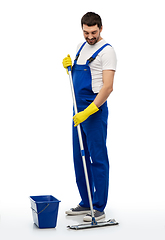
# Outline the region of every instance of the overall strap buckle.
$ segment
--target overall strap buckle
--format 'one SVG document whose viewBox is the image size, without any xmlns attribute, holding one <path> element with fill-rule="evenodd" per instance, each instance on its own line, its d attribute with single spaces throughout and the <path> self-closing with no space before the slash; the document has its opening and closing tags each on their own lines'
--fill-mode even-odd
<svg viewBox="0 0 165 240">
<path fill-rule="evenodd" d="M 92 62 L 96 57 L 91 57 L 87 60 L 88 62 L 88 64 Z"/>
<path fill-rule="evenodd" d="M 107 46 L 109 45 L 110 47 L 111 45 L 107 43 L 105 44 L 100 48 L 88 59 L 86 63 L 87 65 L 93 61 L 94 59 L 95 61 L 95 59 L 100 52 Z"/>
</svg>

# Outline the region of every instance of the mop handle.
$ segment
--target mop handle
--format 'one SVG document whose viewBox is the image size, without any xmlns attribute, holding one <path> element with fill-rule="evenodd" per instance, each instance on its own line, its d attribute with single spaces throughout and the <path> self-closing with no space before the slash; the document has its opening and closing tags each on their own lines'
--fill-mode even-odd
<svg viewBox="0 0 165 240">
<path fill-rule="evenodd" d="M 70 80 L 71 90 L 72 94 L 73 102 L 75 113 L 76 114 L 78 113 L 76 100 L 74 90 L 72 77 L 71 72 L 71 67 L 68 67 L 68 71 Z M 81 152 L 82 157 L 84 154 L 84 148 L 83 144 L 81 131 L 80 127 L 80 123 L 77 127 L 79 139 L 80 146 Z"/>
<path fill-rule="evenodd" d="M 81 152 L 83 164 L 85 177 L 87 188 L 88 195 L 90 207 L 92 218 L 92 220 L 95 224 L 95 221 L 93 207 L 92 201 L 90 188 L 88 175 L 87 170 L 85 156 L 84 148 L 83 143 L 81 131 L 80 125 L 81 124 L 77 125 L 77 128 L 79 140 Z M 72 77 L 71 70 L 71 66 L 69 66 L 68 69 L 69 77 L 70 81 L 71 89 L 72 94 L 73 102 L 75 113 L 76 114 L 78 113 L 76 101 L 75 94 L 74 90 Z"/>
</svg>

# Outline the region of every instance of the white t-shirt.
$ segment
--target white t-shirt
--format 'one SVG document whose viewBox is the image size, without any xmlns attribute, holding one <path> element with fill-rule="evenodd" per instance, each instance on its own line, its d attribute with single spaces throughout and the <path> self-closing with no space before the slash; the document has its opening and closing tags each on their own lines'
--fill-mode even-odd
<svg viewBox="0 0 165 240">
<path fill-rule="evenodd" d="M 116 55 L 114 50 L 113 47 L 109 46 L 106 46 L 97 56 L 94 61 L 89 64 L 90 70 L 91 70 L 92 80 L 92 89 L 94 93 L 98 93 L 102 87 L 103 86 L 102 71 L 105 70 L 116 70 L 116 66 L 117 62 Z M 77 64 L 82 65 L 86 64 L 86 61 L 101 47 L 105 44 L 106 44 L 106 41 L 103 39 L 93 45 L 89 45 L 87 42 L 85 45 L 82 49 L 80 53 L 79 57 L 77 61 Z M 83 43 L 79 44 L 77 48 L 77 53 L 81 46 L 82 44 Z"/>
</svg>

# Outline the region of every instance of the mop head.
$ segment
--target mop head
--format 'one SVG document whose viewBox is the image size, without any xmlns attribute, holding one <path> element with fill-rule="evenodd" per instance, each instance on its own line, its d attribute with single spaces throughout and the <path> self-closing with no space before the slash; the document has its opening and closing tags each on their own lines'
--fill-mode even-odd
<svg viewBox="0 0 165 240">
<path fill-rule="evenodd" d="M 67 226 L 67 228 L 75 230 L 78 230 L 90 228 L 102 227 L 109 226 L 118 225 L 119 223 L 114 220 L 116 219 L 110 219 L 110 220 L 102 222 L 96 222 L 94 223 L 92 222 L 88 224 L 82 224 L 70 226 Z"/>
</svg>

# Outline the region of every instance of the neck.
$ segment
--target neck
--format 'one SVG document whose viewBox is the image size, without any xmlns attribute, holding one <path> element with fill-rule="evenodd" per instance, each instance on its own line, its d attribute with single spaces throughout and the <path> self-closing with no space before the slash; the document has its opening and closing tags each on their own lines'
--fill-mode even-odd
<svg viewBox="0 0 165 240">
<path fill-rule="evenodd" d="M 100 35 L 99 41 L 98 39 L 98 42 L 102 40 L 103 39 Z"/>
</svg>

